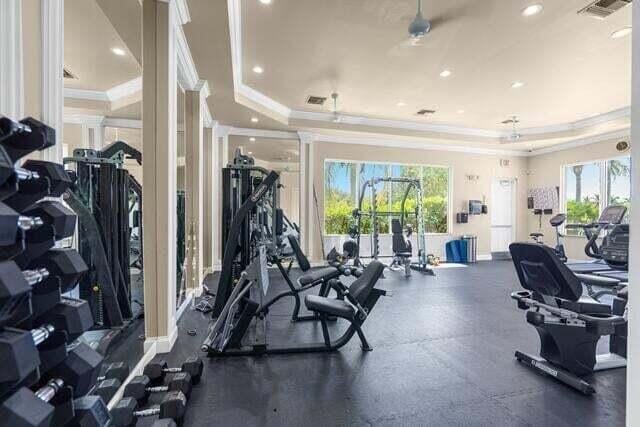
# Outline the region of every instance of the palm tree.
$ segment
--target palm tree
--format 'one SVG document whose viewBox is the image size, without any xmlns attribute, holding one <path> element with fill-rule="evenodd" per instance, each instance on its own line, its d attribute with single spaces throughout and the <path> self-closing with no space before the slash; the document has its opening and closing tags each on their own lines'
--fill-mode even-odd
<svg viewBox="0 0 640 427">
<path fill-rule="evenodd" d="M 575 199 L 577 202 L 581 202 L 582 196 L 581 198 L 582 186 L 582 174 L 584 166 L 582 165 L 577 165 L 572 167 L 574 175 L 575 175 L 576 179 Z"/>
<path fill-rule="evenodd" d="M 619 160 L 611 160 L 608 164 L 607 194 L 611 202 L 612 198 L 611 191 L 613 182 L 619 177 L 626 177 L 630 175 L 630 166 L 624 162 Z"/>
</svg>

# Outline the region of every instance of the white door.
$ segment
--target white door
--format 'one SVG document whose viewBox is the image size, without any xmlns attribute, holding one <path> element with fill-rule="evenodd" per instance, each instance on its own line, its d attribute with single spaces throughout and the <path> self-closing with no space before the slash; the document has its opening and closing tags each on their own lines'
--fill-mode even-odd
<svg viewBox="0 0 640 427">
<path fill-rule="evenodd" d="M 491 204 L 489 207 L 491 218 L 491 252 L 508 252 L 508 247 L 515 239 L 515 189 L 516 183 L 514 179 L 499 179 L 495 178 L 492 182 L 492 191 Z"/>
</svg>

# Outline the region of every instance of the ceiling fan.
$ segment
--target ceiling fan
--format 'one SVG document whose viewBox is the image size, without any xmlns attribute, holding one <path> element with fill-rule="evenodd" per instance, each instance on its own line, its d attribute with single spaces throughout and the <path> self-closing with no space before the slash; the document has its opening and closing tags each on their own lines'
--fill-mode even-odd
<svg viewBox="0 0 640 427">
<path fill-rule="evenodd" d="M 408 32 L 410 36 L 410 41 L 413 42 L 413 45 L 417 45 L 422 39 L 431 29 L 431 22 L 423 17 L 422 12 L 422 0 L 417 0 L 417 6 L 418 8 L 417 13 L 414 19 L 410 24 L 408 28 Z"/>
<path fill-rule="evenodd" d="M 517 132 L 517 128 L 516 126 L 519 121 L 518 117 L 515 114 L 508 119 L 502 122 L 502 124 L 510 124 L 512 125 L 512 129 L 510 134 L 506 137 L 506 141 L 504 142 L 515 142 L 519 141 L 522 136 L 521 134 Z"/>
</svg>

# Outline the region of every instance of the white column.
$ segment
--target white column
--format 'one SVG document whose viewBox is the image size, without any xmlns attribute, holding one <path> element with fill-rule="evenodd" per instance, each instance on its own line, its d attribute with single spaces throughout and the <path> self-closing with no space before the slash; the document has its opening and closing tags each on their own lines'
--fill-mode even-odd
<svg viewBox="0 0 640 427">
<path fill-rule="evenodd" d="M 24 114 L 24 91 L 22 33 L 22 0 L 0 0 L 0 7 L 0 114 L 5 115 L 14 120 L 22 119 Z"/>
<path fill-rule="evenodd" d="M 303 242 L 302 246 L 308 258 L 314 261 L 323 257 L 317 257 L 315 253 L 316 235 L 315 215 L 316 215 L 313 196 L 313 183 L 314 175 L 313 171 L 314 167 L 313 160 L 313 143 L 316 137 L 312 134 L 307 132 L 298 132 L 300 143 L 300 197 L 301 211 L 300 215 L 301 231 Z"/>
<path fill-rule="evenodd" d="M 64 87 L 63 78 L 64 56 L 64 0 L 41 0 L 41 92 L 42 102 L 41 117 L 42 121 L 56 130 L 56 142 L 63 142 L 63 121 L 64 99 L 63 91 Z M 62 162 L 62 143 L 57 143 L 56 145 L 46 150 L 42 154 L 43 159 L 56 162 Z"/>
<path fill-rule="evenodd" d="M 195 290 L 199 296 L 204 277 L 203 258 L 204 245 L 203 240 L 204 216 L 204 205 L 203 201 L 204 195 L 204 116 L 203 107 L 209 94 L 208 84 L 204 81 L 199 81 L 194 90 L 185 90 L 185 115 L 186 165 L 186 218 L 187 229 L 186 234 L 186 252 L 188 264 L 186 278 L 187 288 Z"/>
<path fill-rule="evenodd" d="M 215 122 L 212 127 L 205 127 L 204 132 L 204 142 L 203 146 L 204 152 L 204 164 L 203 193 L 204 213 L 203 236 L 203 266 L 206 270 L 206 273 L 211 273 L 214 265 L 213 245 L 214 233 L 214 212 L 215 200 L 219 191 L 218 187 L 214 183 L 214 162 L 217 157 L 215 153 L 217 147 L 215 133 Z"/>
<path fill-rule="evenodd" d="M 631 212 L 630 224 L 632 225 L 630 244 L 630 260 L 640 260 L 640 198 L 638 194 L 640 187 L 640 174 L 638 170 L 640 166 L 640 128 L 640 8 L 637 4 L 633 4 L 633 25 L 636 31 L 633 32 L 632 51 L 632 111 L 631 122 L 632 146 L 631 155 L 632 159 Z M 630 262 L 629 269 L 629 281 L 632 285 L 629 293 L 628 342 L 627 368 L 626 425 L 631 427 L 640 425 L 640 378 L 640 292 L 636 286 L 634 290 L 633 284 L 640 284 L 640 262 Z"/>
<path fill-rule="evenodd" d="M 213 197 L 212 221 L 213 225 L 212 242 L 213 264 L 214 271 L 220 270 L 222 253 L 221 248 L 221 238 L 222 218 L 221 214 L 222 204 L 222 168 L 225 167 L 228 161 L 228 143 L 229 127 L 219 125 L 214 127 L 214 145 L 213 155 L 214 155 L 212 172 L 213 176 L 212 184 L 216 197 Z"/>
<path fill-rule="evenodd" d="M 101 150 L 104 148 L 105 128 L 101 124 L 96 126 L 92 126 L 89 128 L 90 134 L 90 143 L 89 147 L 95 150 Z"/>
<path fill-rule="evenodd" d="M 144 244 L 144 282 L 145 306 L 145 350 L 155 345 L 158 352 L 162 353 L 170 351 L 177 337 L 176 318 L 176 235 L 177 228 L 176 209 L 177 167 L 177 64 L 175 40 L 176 12 L 173 4 L 160 0 L 144 0 L 142 4 L 143 28 L 143 151 L 144 155 L 143 170 L 144 194 L 143 202 Z"/>
</svg>

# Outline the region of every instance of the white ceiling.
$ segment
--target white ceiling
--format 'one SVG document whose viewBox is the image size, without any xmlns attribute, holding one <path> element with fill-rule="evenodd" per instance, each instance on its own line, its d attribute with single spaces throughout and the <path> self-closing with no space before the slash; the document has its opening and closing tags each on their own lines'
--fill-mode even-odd
<svg viewBox="0 0 640 427">
<path fill-rule="evenodd" d="M 105 15 L 95 0 L 65 0 L 64 30 L 65 34 L 64 51 L 64 64 L 78 79 L 65 79 L 64 87 L 104 91 L 140 76 L 141 70 L 136 59 L 130 54 L 128 45 L 124 43 L 110 21 Z M 117 56 L 110 51 L 113 47 L 121 48 L 127 52 L 124 56 Z"/>
<path fill-rule="evenodd" d="M 420 47 L 406 47 L 407 27 L 415 14 L 416 0 L 275 0 L 268 6 L 256 0 L 242 0 L 243 80 L 247 85 L 294 110 L 327 111 L 327 107 L 312 107 L 305 103 L 307 95 L 329 96 L 334 91 L 340 94 L 341 113 L 367 117 L 450 124 L 481 129 L 504 129 L 500 122 L 513 114 L 520 116 L 521 127 L 537 127 L 577 121 L 628 106 L 630 102 L 631 38 L 611 39 L 610 33 L 631 23 L 631 7 L 626 7 L 602 21 L 576 14 L 589 0 L 540 0 L 544 7 L 541 14 L 526 18 L 521 15 L 522 9 L 533 2 L 520 0 L 423 0 L 424 16 L 434 21 L 434 26 Z M 436 114 L 427 118 L 416 117 L 415 112 L 422 108 L 438 110 Z M 266 71 L 259 76 L 251 71 L 257 63 Z M 512 89 L 511 84 L 516 81 L 525 82 L 522 88 Z M 453 72 L 447 79 L 439 75 L 445 68 Z M 407 104 L 399 108 L 398 101 Z"/>
</svg>

